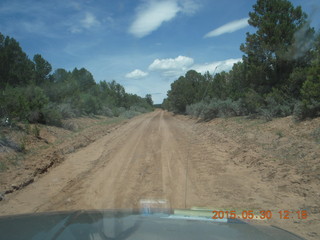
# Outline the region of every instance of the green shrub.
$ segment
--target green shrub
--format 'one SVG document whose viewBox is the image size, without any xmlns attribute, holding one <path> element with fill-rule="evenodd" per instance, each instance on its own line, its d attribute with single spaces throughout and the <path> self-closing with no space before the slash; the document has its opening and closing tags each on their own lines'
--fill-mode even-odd
<svg viewBox="0 0 320 240">
<path fill-rule="evenodd" d="M 38 110 L 30 110 L 27 117 L 28 122 L 33 123 L 41 123 L 45 124 L 45 122 L 43 114 L 40 109 Z"/>
<path fill-rule="evenodd" d="M 114 115 L 113 111 L 108 107 L 106 106 L 102 106 L 102 107 L 98 112 L 99 115 L 103 115 L 109 117 L 113 117 Z"/>
<path fill-rule="evenodd" d="M 228 100 L 223 100 L 217 101 L 219 112 L 218 116 L 221 117 L 226 117 L 239 116 L 243 114 L 243 112 L 244 112 L 240 101 L 233 101 L 230 99 L 226 99 Z"/>
<path fill-rule="evenodd" d="M 62 103 L 57 106 L 57 109 L 60 113 L 63 119 L 72 118 L 76 117 L 77 115 L 77 113 L 71 105 L 72 104 L 66 103 Z"/>
<path fill-rule="evenodd" d="M 282 104 L 284 105 L 274 103 L 272 104 L 270 104 L 263 108 L 261 108 L 258 112 L 265 120 L 270 121 L 275 117 L 285 117 L 291 115 L 293 111 L 293 107 L 294 105 L 289 103 L 287 104 Z"/>
<path fill-rule="evenodd" d="M 186 109 L 186 113 L 189 115 L 197 117 L 200 117 L 201 114 L 208 105 L 208 103 L 204 101 L 203 101 L 189 105 L 187 105 Z"/>
<path fill-rule="evenodd" d="M 26 152 L 26 139 L 27 138 L 23 137 L 19 145 L 19 150 L 17 151 L 22 152 Z"/>
<path fill-rule="evenodd" d="M 121 117 L 125 118 L 130 119 L 140 114 L 140 113 L 135 111 L 129 110 L 123 112 L 120 114 L 120 118 Z"/>
<path fill-rule="evenodd" d="M 304 119 L 308 117 L 312 118 L 320 116 L 320 69 L 319 60 L 318 62 L 314 62 L 313 66 L 309 69 L 307 79 L 303 84 L 301 90 L 302 103 L 298 112 L 297 117 L 299 119 Z"/>
<path fill-rule="evenodd" d="M 301 101 L 296 104 L 293 112 L 294 120 L 299 121 L 301 121 L 307 118 L 311 118 L 315 117 L 320 116 L 320 102 L 317 102 L 313 100 L 311 100 L 309 104 L 305 101 Z"/>
<path fill-rule="evenodd" d="M 245 113 L 245 109 L 243 108 L 242 103 L 240 100 L 236 101 L 232 101 L 231 99 L 224 100 L 214 99 L 209 102 L 203 101 L 194 104 L 188 105 L 186 109 L 186 113 L 190 115 L 202 118 L 204 120 L 209 120 L 218 117 L 224 117 L 239 116 L 244 114 Z"/>
<path fill-rule="evenodd" d="M 117 107 L 113 108 L 113 113 L 115 117 L 119 117 L 120 115 L 126 111 L 127 110 L 123 107 L 115 108 Z"/>
<path fill-rule="evenodd" d="M 274 115 L 271 109 L 266 108 L 262 108 L 261 110 L 260 108 L 259 114 L 261 115 L 263 119 L 267 121 L 271 121 L 273 119 Z"/>
<path fill-rule="evenodd" d="M 77 125 L 75 122 L 69 121 L 68 122 L 64 122 L 62 123 L 62 127 L 68 130 L 73 131 L 78 131 L 79 129 L 78 123 Z"/>
<path fill-rule="evenodd" d="M 320 101 L 320 66 L 318 66 L 317 70 L 318 72 L 315 71 L 314 76 L 310 75 L 306 81 L 303 84 L 301 91 L 302 99 L 308 103 L 306 104 L 310 104 L 312 100 L 318 102 Z"/>
<path fill-rule="evenodd" d="M 133 105 L 135 106 L 132 106 L 131 105 L 130 110 L 135 112 L 146 113 L 150 111 L 151 107 L 145 107 L 137 105 Z"/>
<path fill-rule="evenodd" d="M 294 102 L 290 99 L 282 92 L 278 89 L 274 88 L 271 93 L 267 94 L 265 98 L 265 106 L 261 107 L 258 111 L 259 114 L 267 120 L 272 120 L 273 117 L 285 117 L 291 115 L 293 112 L 294 106 Z"/>
<path fill-rule="evenodd" d="M 25 95 L 28 101 L 29 108 L 32 110 L 39 110 L 49 102 L 49 100 L 47 96 L 45 95 L 44 91 L 40 87 L 34 86 L 31 85 L 26 88 L 25 89 Z"/>
<path fill-rule="evenodd" d="M 57 126 L 62 126 L 62 121 L 61 123 L 62 117 L 62 116 L 60 112 L 58 111 L 57 107 L 53 104 L 48 104 L 42 108 L 41 111 L 43 115 L 44 123 L 45 124 Z"/>
<path fill-rule="evenodd" d="M 300 121 L 306 118 L 307 116 L 307 110 L 305 104 L 304 104 L 300 101 L 295 104 L 293 112 L 293 116 L 295 121 Z"/>
<path fill-rule="evenodd" d="M 244 103 L 245 108 L 248 112 L 249 113 L 258 113 L 259 109 L 261 109 L 262 106 L 264 106 L 264 100 L 262 96 L 252 89 L 249 89 L 245 94 L 244 98 L 242 99 L 243 105 Z"/>
<path fill-rule="evenodd" d="M 27 117 L 30 111 L 30 107 L 28 103 L 28 100 L 25 94 L 23 89 L 21 88 L 6 87 L 5 89 L 1 91 L 0 96 L 0 111 L 1 115 L 5 118 L 5 120 L 9 119 L 10 121 L 13 119 L 23 120 L 27 119 Z"/>
<path fill-rule="evenodd" d="M 319 117 L 320 115 L 320 101 L 317 101 L 313 99 L 309 100 L 311 101 L 305 102 L 306 107 L 308 111 L 308 117 L 312 118 L 317 117 Z"/>
<path fill-rule="evenodd" d="M 210 120 L 215 118 L 219 116 L 219 109 L 217 103 L 213 101 L 211 101 L 208 106 L 203 109 L 199 116 L 201 118 L 204 120 Z"/>
<path fill-rule="evenodd" d="M 45 123 L 44 115 L 43 114 L 42 110 L 45 105 L 48 104 L 49 101 L 43 90 L 39 87 L 31 85 L 24 89 L 24 93 L 26 98 L 28 107 L 27 120 L 32 123 Z"/>
<path fill-rule="evenodd" d="M 98 114 L 98 112 L 101 108 L 101 106 L 100 102 L 98 98 L 90 94 L 81 94 L 80 98 L 79 107 L 80 108 L 82 113 L 88 115 L 93 114 L 91 115 Z"/>
<path fill-rule="evenodd" d="M 40 129 L 36 124 L 32 130 L 33 133 L 35 137 L 39 138 L 40 136 Z"/>
</svg>

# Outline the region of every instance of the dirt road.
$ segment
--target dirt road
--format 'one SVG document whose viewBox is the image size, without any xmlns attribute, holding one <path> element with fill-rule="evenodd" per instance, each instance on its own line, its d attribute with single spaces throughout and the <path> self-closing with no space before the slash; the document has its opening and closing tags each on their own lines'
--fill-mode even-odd
<svg viewBox="0 0 320 240">
<path fill-rule="evenodd" d="M 290 194 L 284 195 L 279 193 L 278 188 L 262 180 L 260 172 L 234 163 L 232 154 L 239 145 L 234 141 L 217 132 L 214 138 L 214 144 L 207 140 L 206 134 L 200 135 L 195 133 L 194 128 L 195 121 L 185 121 L 181 118 L 172 116 L 173 114 L 160 110 L 136 117 L 117 129 L 86 147 L 67 156 L 66 160 L 30 185 L 20 191 L 13 193 L 4 201 L 0 203 L 0 215 L 23 213 L 78 209 L 103 209 L 126 208 L 139 208 L 139 200 L 144 199 L 166 199 L 172 208 L 208 207 L 216 209 L 250 209 L 254 210 L 269 209 L 277 211 L 281 209 L 294 209 L 304 204 L 305 198 Z M 274 218 L 271 223 L 275 223 L 299 234 L 307 234 L 310 230 L 302 232 L 295 226 L 293 221 L 284 222 Z"/>
<path fill-rule="evenodd" d="M 81 209 L 122 208 L 137 208 L 141 198 L 165 199 L 169 200 L 172 207 L 185 208 L 186 182 L 186 169 L 188 157 L 188 134 L 184 131 L 183 126 L 175 123 L 173 118 L 169 114 L 162 111 L 157 111 L 150 114 L 135 118 L 117 131 L 111 133 L 78 152 L 72 154 L 60 165 L 34 183 L 10 198 L 8 202 L 1 205 L 1 214 L 32 212 L 54 210 Z"/>
<path fill-rule="evenodd" d="M 139 199 L 164 199 L 168 200 L 172 208 L 186 208 L 194 206 L 215 206 L 216 202 L 224 202 L 225 207 L 230 207 L 235 197 L 240 199 L 256 188 L 248 184 L 253 176 L 243 173 L 244 169 L 238 168 L 236 174 L 229 168 L 235 165 L 228 166 L 228 154 L 226 150 L 217 148 L 210 153 L 206 152 L 204 146 L 195 139 L 189 125 L 185 122 L 173 117 L 170 113 L 158 110 L 152 113 L 135 118 L 127 124 L 83 149 L 70 155 L 62 164 L 52 170 L 48 174 L 15 195 L 10 197 L 10 201 L 1 206 L 0 210 L 2 214 L 77 209 L 126 208 L 139 208 Z M 238 174 L 242 176 L 239 180 Z"/>
</svg>

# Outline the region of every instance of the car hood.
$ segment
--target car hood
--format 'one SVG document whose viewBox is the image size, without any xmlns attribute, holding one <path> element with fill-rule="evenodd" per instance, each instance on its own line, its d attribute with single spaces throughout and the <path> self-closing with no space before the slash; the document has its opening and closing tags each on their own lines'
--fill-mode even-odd
<svg viewBox="0 0 320 240">
<path fill-rule="evenodd" d="M 208 217 L 194 216 L 190 216 L 186 214 L 178 214 L 173 211 L 165 213 L 163 212 L 144 213 L 139 211 L 129 210 L 107 210 L 95 211 L 77 211 L 45 213 L 5 216 L 0 217 L 0 239 L 42 239 L 66 239 L 70 240 L 77 239 L 90 239 L 94 240 L 115 239 L 185 239 L 217 239 L 221 240 L 234 239 L 267 239 L 273 240 L 278 239 L 303 239 L 295 235 L 279 228 L 272 226 L 265 226 L 249 224 L 239 220 L 232 220 L 228 219 L 214 220 Z"/>
</svg>

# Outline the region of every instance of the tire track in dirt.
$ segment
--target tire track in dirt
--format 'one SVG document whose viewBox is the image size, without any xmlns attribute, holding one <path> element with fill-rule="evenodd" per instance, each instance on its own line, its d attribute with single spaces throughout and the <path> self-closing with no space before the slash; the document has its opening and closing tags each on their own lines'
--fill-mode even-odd
<svg viewBox="0 0 320 240">
<path fill-rule="evenodd" d="M 171 115 L 172 114 L 158 110 L 155 112 L 134 118 L 120 128 L 83 149 L 69 155 L 63 163 L 53 169 L 47 174 L 28 187 L 14 194 L 6 201 L 0 205 L 0 213 L 5 214 L 80 209 L 138 208 L 140 199 L 167 199 L 172 207 L 181 208 L 185 207 L 186 162 L 188 145 L 187 136 Z"/>
<path fill-rule="evenodd" d="M 185 172 L 185 166 L 182 162 L 186 158 L 181 147 L 177 147 L 178 144 L 176 140 L 171 134 L 165 122 L 164 116 L 164 112 L 159 111 L 147 119 L 145 119 L 143 125 L 139 128 L 132 129 L 132 134 L 126 139 L 121 148 L 116 151 L 114 155 L 109 156 L 112 160 L 111 164 L 102 171 L 94 178 L 92 183 L 88 183 L 88 191 L 85 195 L 90 197 L 89 203 L 95 201 L 94 199 L 100 199 L 95 203 L 101 208 L 135 208 L 139 207 L 139 199 L 168 199 L 172 207 L 183 207 L 183 196 L 185 174 L 180 174 Z M 103 183 L 98 179 L 104 178 L 101 176 L 110 176 L 108 181 L 107 177 Z M 179 157 L 176 161 L 172 161 L 174 155 Z M 91 198 L 98 191 L 98 197 Z M 179 200 L 175 201 L 178 195 Z M 178 145 L 182 145 L 181 141 Z"/>
</svg>

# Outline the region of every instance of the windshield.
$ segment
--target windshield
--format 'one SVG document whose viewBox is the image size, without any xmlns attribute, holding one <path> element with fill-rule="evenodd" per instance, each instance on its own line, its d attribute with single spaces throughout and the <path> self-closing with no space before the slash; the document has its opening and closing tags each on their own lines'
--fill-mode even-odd
<svg viewBox="0 0 320 240">
<path fill-rule="evenodd" d="M 288 0 L 212 1 L 206 0 L 72 1 L 1 0 L 0 5 L 0 216 L 76 210 L 136 210 L 143 215 L 157 212 L 191 217 L 195 220 L 202 217 L 217 220 L 240 220 L 246 223 L 278 227 L 308 239 L 320 239 L 320 147 L 320 5 L 318 1 Z"/>
</svg>

